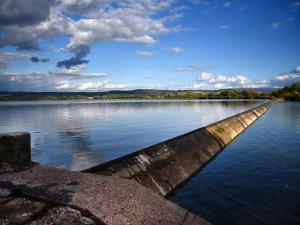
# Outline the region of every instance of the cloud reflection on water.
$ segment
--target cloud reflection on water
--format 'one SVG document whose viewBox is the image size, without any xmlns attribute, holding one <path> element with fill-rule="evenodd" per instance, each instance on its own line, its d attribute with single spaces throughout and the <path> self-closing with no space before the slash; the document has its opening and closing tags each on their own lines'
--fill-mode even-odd
<svg viewBox="0 0 300 225">
<path fill-rule="evenodd" d="M 253 101 L 151 101 L 145 102 L 141 101 L 103 102 L 73 102 L 61 102 L 51 103 L 43 102 L 30 104 L 30 102 L 24 103 L 20 103 L 0 104 L 0 132 L 23 131 L 27 131 L 31 133 L 32 137 L 32 156 L 35 161 L 54 166 L 71 170 L 80 170 L 159 142 L 190 131 L 224 118 L 235 114 L 248 108 L 255 106 L 259 102 Z"/>
</svg>

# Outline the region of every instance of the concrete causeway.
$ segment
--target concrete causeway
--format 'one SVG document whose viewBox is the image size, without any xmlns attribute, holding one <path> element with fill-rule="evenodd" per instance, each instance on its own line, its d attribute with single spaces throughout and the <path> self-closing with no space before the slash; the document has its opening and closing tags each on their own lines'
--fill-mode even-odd
<svg viewBox="0 0 300 225">
<path fill-rule="evenodd" d="M 0 224 L 77 224 L 138 225 L 142 224 L 149 225 L 206 225 L 211 224 L 204 219 L 182 208 L 163 197 L 170 193 L 207 163 L 272 106 L 273 102 L 269 102 L 218 122 L 191 132 L 92 168 L 82 172 L 73 172 L 46 166 L 31 162 L 30 151 L 30 135 L 26 133 L 0 134 Z"/>
<path fill-rule="evenodd" d="M 273 102 L 268 102 L 261 105 L 233 116 L 196 130 L 130 154 L 89 169 L 84 172 L 106 175 L 110 175 L 124 178 L 133 179 L 155 192 L 165 196 L 169 194 L 176 188 L 184 182 L 207 163 L 262 115 L 272 106 Z"/>
</svg>

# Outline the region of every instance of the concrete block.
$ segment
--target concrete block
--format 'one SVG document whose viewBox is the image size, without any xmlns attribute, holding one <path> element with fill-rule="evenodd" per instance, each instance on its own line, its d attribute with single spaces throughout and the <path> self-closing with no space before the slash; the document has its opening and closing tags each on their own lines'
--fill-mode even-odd
<svg viewBox="0 0 300 225">
<path fill-rule="evenodd" d="M 4 134 L 0 134 L 0 172 L 10 172 L 22 170 L 28 168 L 31 164 L 31 153 L 30 138 L 30 134 L 28 133 L 6 133 Z"/>
</svg>

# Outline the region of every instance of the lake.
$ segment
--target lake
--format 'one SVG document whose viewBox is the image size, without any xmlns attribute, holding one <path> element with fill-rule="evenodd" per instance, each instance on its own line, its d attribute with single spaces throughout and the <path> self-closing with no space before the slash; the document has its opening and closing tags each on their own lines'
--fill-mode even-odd
<svg viewBox="0 0 300 225">
<path fill-rule="evenodd" d="M 37 162 L 71 170 L 82 170 L 106 161 L 174 137 L 235 114 L 261 103 L 260 101 L 174 101 L 49 101 L 15 102 L 0 102 L 0 133 L 20 131 L 26 131 L 31 133 L 32 143 L 32 159 Z"/>
<path fill-rule="evenodd" d="M 26 131 L 31 133 L 32 143 L 32 155 L 34 161 L 53 166 L 78 171 L 121 156 L 212 123 L 263 103 L 262 101 L 195 101 L 177 101 L 45 101 L 23 102 L 0 102 L 0 133 L 20 131 Z M 285 224 L 289 225 L 300 224 L 300 104 L 291 102 L 278 102 L 265 114 L 206 166 L 170 196 L 170 200 L 218 225 L 251 224 Z"/>
<path fill-rule="evenodd" d="M 170 199 L 185 208 L 199 215 L 201 215 L 216 225 L 232 225 L 236 224 L 255 225 L 293 225 L 300 224 L 300 103 L 292 102 L 278 102 L 265 114 L 250 127 L 213 160 L 180 188 L 174 192 Z"/>
</svg>

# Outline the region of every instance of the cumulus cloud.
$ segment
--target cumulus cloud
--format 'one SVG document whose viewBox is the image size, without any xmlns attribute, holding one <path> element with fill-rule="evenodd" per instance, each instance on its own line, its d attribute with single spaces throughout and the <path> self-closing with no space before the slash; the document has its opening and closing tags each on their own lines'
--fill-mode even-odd
<svg viewBox="0 0 300 225">
<path fill-rule="evenodd" d="M 202 72 L 202 73 L 198 79 L 198 80 L 203 81 L 208 81 L 210 80 L 215 76 L 211 73 Z"/>
<path fill-rule="evenodd" d="M 18 61 L 27 60 L 31 57 L 29 55 L 16 52 L 12 52 L 4 51 L 5 52 L 0 52 L 0 68 L 5 68 L 9 67 L 10 62 L 14 61 Z"/>
<path fill-rule="evenodd" d="M 247 7 L 248 9 L 248 4 L 244 4 L 246 5 L 242 5 L 239 9 L 241 12 L 245 10 Z"/>
<path fill-rule="evenodd" d="M 291 7 L 293 11 L 298 11 L 296 10 L 300 9 L 300 1 L 294 1 L 290 4 L 290 8 Z"/>
<path fill-rule="evenodd" d="M 211 4 L 212 1 L 208 0 L 187 0 L 189 3 L 197 5 L 203 5 L 207 6 Z"/>
<path fill-rule="evenodd" d="M 198 65 L 194 64 L 190 64 L 192 65 L 189 65 L 185 67 L 180 67 L 175 69 L 176 72 L 192 72 L 197 70 L 198 69 Z"/>
<path fill-rule="evenodd" d="M 211 73 L 208 73 L 202 72 L 200 76 L 198 78 L 199 83 L 198 84 L 194 84 L 194 87 L 206 87 L 206 89 L 214 89 L 235 88 L 255 88 L 268 87 L 269 85 L 269 81 L 265 80 L 257 81 L 255 81 L 245 76 L 240 75 L 234 76 L 215 75 Z"/>
<path fill-rule="evenodd" d="M 224 7 L 229 7 L 233 4 L 232 3 L 228 1 L 224 3 Z"/>
<path fill-rule="evenodd" d="M 91 79 L 96 80 L 92 82 L 103 82 L 99 81 L 108 76 L 109 75 L 105 73 L 93 72 L 93 73 L 85 71 L 84 65 L 78 65 L 68 69 L 64 68 L 53 71 L 45 72 L 18 73 L 10 73 L 0 72 L 0 91 L 56 91 L 58 86 L 59 88 L 63 83 L 67 83 L 71 84 L 81 83 L 87 79 Z M 79 91 L 76 89 L 72 90 L 71 88 L 67 91 Z"/>
<path fill-rule="evenodd" d="M 185 5 L 178 5 L 180 6 L 173 7 L 169 10 L 171 13 L 175 13 L 185 11 L 190 9 L 191 8 Z"/>
<path fill-rule="evenodd" d="M 5 51 L 4 52 L 0 52 L 0 68 L 8 68 L 10 63 L 14 61 L 26 61 L 31 60 L 29 61 L 37 63 L 40 62 L 47 62 L 51 60 L 48 58 L 44 58 L 36 56 L 30 56 L 32 55 L 17 52 L 13 52 Z"/>
<path fill-rule="evenodd" d="M 39 50 L 40 48 L 38 44 L 38 40 L 50 38 L 60 34 L 65 34 L 69 27 L 72 20 L 64 16 L 55 8 L 50 8 L 50 16 L 45 20 L 37 24 L 33 24 L 24 26 L 23 27 L 16 24 L 0 27 L 3 35 L 0 39 L 0 47 L 10 45 L 15 47 L 19 50 Z"/>
<path fill-rule="evenodd" d="M 80 79 L 95 78 L 99 78 L 106 77 L 109 75 L 105 73 L 93 72 L 86 72 L 83 64 L 79 65 L 73 66 L 69 68 L 64 68 L 57 70 L 53 72 L 47 72 L 51 75 L 58 76 L 62 77 L 63 76 L 73 79 Z"/>
<path fill-rule="evenodd" d="M 64 60 L 57 62 L 57 67 L 64 67 L 69 69 L 70 68 L 79 65 L 85 64 L 89 62 L 89 60 L 82 59 L 90 53 L 90 47 L 86 45 L 82 45 L 72 50 L 74 51 L 75 56 L 70 58 L 71 59 Z"/>
<path fill-rule="evenodd" d="M 229 28 L 231 26 L 227 25 L 220 25 L 219 28 L 221 30 L 225 30 Z"/>
<path fill-rule="evenodd" d="M 285 73 L 277 75 L 275 78 L 270 81 L 270 85 L 271 87 L 282 88 L 282 87 L 290 85 L 296 82 L 300 81 L 300 66 L 298 66 L 290 72 L 289 73 Z"/>
<path fill-rule="evenodd" d="M 42 58 L 35 56 L 34 56 L 30 58 L 31 61 L 36 63 L 41 62 L 48 62 L 51 60 L 48 58 Z"/>
<path fill-rule="evenodd" d="M 172 14 L 166 17 L 159 13 L 170 9 L 176 0 L 168 0 L 164 1 L 154 0 L 127 0 L 123 1 L 107 0 L 66 0 L 62 1 L 54 0 L 45 1 L 35 0 L 3 0 L 0 4 L 0 16 L 2 36 L 0 38 L 0 47 L 10 45 L 15 47 L 19 50 L 39 50 L 38 41 L 42 39 L 48 39 L 54 36 L 63 35 L 70 37 L 69 42 L 65 49 L 75 54 L 72 58 L 59 62 L 57 66 L 69 67 L 89 62 L 83 58 L 88 54 L 87 50 L 93 43 L 104 41 L 129 42 L 148 44 L 155 44 L 157 35 L 181 31 L 183 28 L 177 26 L 173 27 L 167 27 L 166 24 L 169 20 L 167 17 L 178 17 L 177 12 L 168 12 Z M 76 20 L 70 14 L 78 16 Z"/>
<path fill-rule="evenodd" d="M 138 51 L 137 50 L 136 55 L 146 57 L 154 56 L 155 54 L 155 52 L 147 51 Z"/>
<path fill-rule="evenodd" d="M 109 0 L 64 0 L 66 1 L 62 1 L 61 3 L 65 11 L 71 14 L 82 15 L 92 15 L 96 13 L 109 3 L 113 1 Z"/>
<path fill-rule="evenodd" d="M 246 76 L 242 75 L 229 76 L 221 75 L 216 75 L 212 73 L 202 72 L 198 79 L 198 83 L 194 84 L 193 87 L 196 88 L 196 87 L 200 88 L 202 87 L 206 89 L 210 89 L 243 88 L 266 88 L 264 87 L 273 88 L 281 88 L 287 85 L 291 85 L 295 82 L 300 81 L 300 68 L 298 65 L 291 73 L 283 74 L 278 75 L 272 79 L 268 80 L 254 80 Z"/>
<path fill-rule="evenodd" d="M 281 74 L 283 75 L 279 75 L 275 77 L 275 80 L 278 81 L 293 80 L 294 80 L 294 79 L 299 77 L 299 75 L 289 74 Z"/>
<path fill-rule="evenodd" d="M 185 49 L 178 47 L 172 47 L 170 50 L 171 53 L 174 54 L 184 53 L 185 51 Z"/>
<path fill-rule="evenodd" d="M 276 76 L 275 79 L 271 80 L 271 85 L 272 87 L 281 88 L 285 86 L 288 86 L 296 82 L 300 81 L 300 74 L 283 74 Z"/>
<path fill-rule="evenodd" d="M 159 89 L 163 87 L 159 85 L 155 86 L 151 86 L 143 84 L 129 84 L 117 82 L 107 79 L 108 74 L 102 73 L 89 73 L 82 71 L 78 66 L 71 69 L 64 69 L 56 71 L 46 72 L 18 73 L 6 73 L 0 72 L 0 91 L 69 91 L 73 92 L 84 91 L 96 91 L 119 90 L 148 89 L 153 88 Z M 80 72 L 76 72 L 77 69 Z"/>
<path fill-rule="evenodd" d="M 278 22 L 273 22 L 270 26 L 271 29 L 277 29 L 280 25 L 280 23 Z"/>
<path fill-rule="evenodd" d="M 300 73 L 300 66 L 298 66 L 293 70 L 292 69 L 291 73 Z"/>
<path fill-rule="evenodd" d="M 212 73 L 201 73 L 197 80 L 197 82 L 193 84 L 151 85 L 128 83 L 122 83 L 113 81 L 108 78 L 108 74 L 96 72 L 93 73 L 85 72 L 84 65 L 78 65 L 68 69 L 66 68 L 57 69 L 57 71 L 28 73 L 8 73 L 0 72 L 0 91 L 95 91 L 118 90 L 149 89 L 183 90 L 194 89 L 210 90 L 218 89 L 241 88 L 268 88 L 281 87 L 292 84 L 296 81 L 300 81 L 300 74 L 281 74 L 270 80 L 254 80 L 246 76 L 242 75 L 224 76 L 226 75 L 216 75 Z M 150 79 L 154 77 L 148 75 L 145 79 Z M 170 80 L 174 80 L 174 78 L 169 78 Z"/>
<path fill-rule="evenodd" d="M 37 0 L 0 0 L 0 26 L 12 26 L 14 25 L 23 27 L 29 25 L 35 25 L 45 20 L 49 17 L 50 13 L 50 9 L 54 4 L 56 0 L 49 0 L 45 1 Z"/>
<path fill-rule="evenodd" d="M 35 56 L 34 56 L 29 59 L 33 62 L 37 62 L 35 63 L 39 62 L 39 58 Z"/>
<path fill-rule="evenodd" d="M 86 82 L 78 84 L 79 83 L 74 83 L 70 81 L 61 81 L 55 88 L 60 91 L 71 91 L 69 90 L 78 91 L 96 91 L 115 90 L 126 89 L 128 85 L 124 84 L 118 83 L 108 80 L 104 80 L 106 81 L 92 82 Z"/>
</svg>

